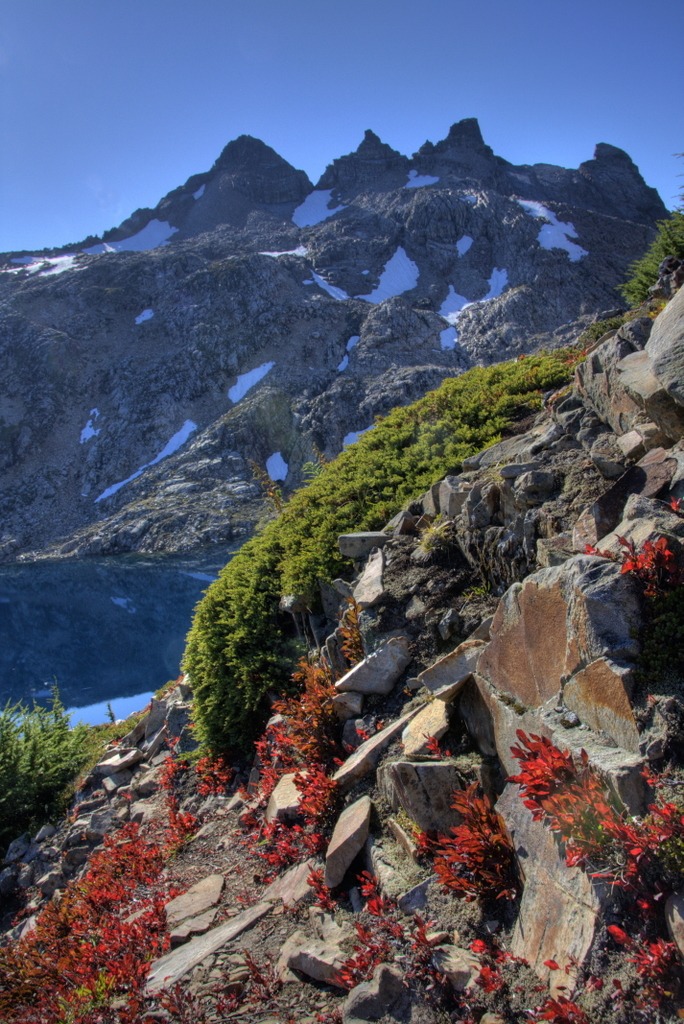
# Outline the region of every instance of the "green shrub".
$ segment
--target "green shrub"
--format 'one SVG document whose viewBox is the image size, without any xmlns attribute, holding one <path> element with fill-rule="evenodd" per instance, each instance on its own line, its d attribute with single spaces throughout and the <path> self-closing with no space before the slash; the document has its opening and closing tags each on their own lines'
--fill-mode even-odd
<svg viewBox="0 0 684 1024">
<path fill-rule="evenodd" d="M 202 740 L 216 752 L 247 748 L 262 724 L 268 691 L 280 695 L 285 689 L 296 656 L 277 611 L 282 594 L 303 594 L 312 609 L 317 608 L 319 580 L 330 580 L 349 569 L 349 562 L 340 556 L 337 541 L 339 533 L 381 528 L 393 514 L 447 473 L 458 471 L 464 458 L 499 440 L 515 419 L 540 406 L 542 392 L 566 382 L 570 373 L 569 352 L 560 350 L 486 368 L 476 368 L 446 382 L 411 406 L 396 409 L 331 462 L 323 466 L 314 479 L 291 498 L 280 515 L 242 547 L 198 604 L 184 654 L 184 670 L 189 672 L 194 690 L 196 723 Z"/>
<path fill-rule="evenodd" d="M 50 708 L 36 707 L 30 709 L 21 704 L 8 703 L 0 713 L 0 852 L 21 833 L 62 814 L 68 795 L 68 786 L 73 781 L 85 760 L 85 739 L 88 731 L 86 725 L 70 729 L 69 718 L 55 693 Z"/>
<path fill-rule="evenodd" d="M 630 276 L 620 290 L 623 296 L 631 306 L 638 306 L 647 300 L 649 288 L 657 282 L 659 265 L 668 255 L 684 259 L 684 211 L 674 211 L 669 219 L 658 222 L 658 234 L 646 253 L 630 266 Z"/>
</svg>

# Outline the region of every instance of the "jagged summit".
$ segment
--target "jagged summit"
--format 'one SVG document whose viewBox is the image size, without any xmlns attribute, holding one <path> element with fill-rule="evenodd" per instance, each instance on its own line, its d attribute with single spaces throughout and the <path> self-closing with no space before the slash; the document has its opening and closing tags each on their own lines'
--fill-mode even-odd
<svg viewBox="0 0 684 1024">
<path fill-rule="evenodd" d="M 366 129 L 364 138 L 354 153 L 335 159 L 326 169 L 316 187 L 322 189 L 338 189 L 342 194 L 367 189 L 385 189 L 399 186 L 405 183 L 410 164 L 408 158 L 385 143 L 372 130 Z"/>
<path fill-rule="evenodd" d="M 227 144 L 211 168 L 190 178 L 151 209 L 139 210 L 115 230 L 55 255 L 9 255 L 0 262 L 0 372 L 6 389 L 0 400 L 0 467 L 5 485 L 0 500 L 0 559 L 30 551 L 106 553 L 167 550 L 233 539 L 259 516 L 260 496 L 251 479 L 250 460 L 293 488 L 316 449 L 331 457 L 395 406 L 411 401 L 471 364 L 487 364 L 572 340 L 593 315 L 618 305 L 616 287 L 653 237 L 654 223 L 667 212 L 627 155 L 603 142 L 577 171 L 545 164 L 514 166 L 491 152 L 474 117 L 454 123 L 444 139 L 407 158 L 368 129 L 354 152 L 332 161 L 317 186 L 262 141 L 245 134 Z"/>
</svg>

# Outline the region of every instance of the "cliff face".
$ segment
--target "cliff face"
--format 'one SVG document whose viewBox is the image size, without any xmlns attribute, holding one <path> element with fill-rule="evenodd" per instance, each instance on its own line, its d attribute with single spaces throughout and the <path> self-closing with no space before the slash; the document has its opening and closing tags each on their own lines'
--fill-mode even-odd
<svg viewBox="0 0 684 1024">
<path fill-rule="evenodd" d="M 116 230 L 53 254 L 6 254 L 0 267 L 0 367 L 5 385 L 0 399 L 1 557 L 13 559 L 27 552 L 62 554 L 179 550 L 242 536 L 260 515 L 261 499 L 250 461 L 289 488 L 300 483 L 302 466 L 317 448 L 329 457 L 391 407 L 409 402 L 472 363 L 487 363 L 566 341 L 597 312 L 613 307 L 627 265 L 646 248 L 664 208 L 625 153 L 604 144 L 577 171 L 548 166 L 512 167 L 487 148 L 474 120 L 455 125 L 441 143 L 427 143 L 411 158 L 400 155 L 369 131 L 356 152 L 333 161 L 316 187 L 263 143 L 244 135 L 228 145 L 212 168 L 167 195 L 154 210 L 138 210 Z"/>
</svg>

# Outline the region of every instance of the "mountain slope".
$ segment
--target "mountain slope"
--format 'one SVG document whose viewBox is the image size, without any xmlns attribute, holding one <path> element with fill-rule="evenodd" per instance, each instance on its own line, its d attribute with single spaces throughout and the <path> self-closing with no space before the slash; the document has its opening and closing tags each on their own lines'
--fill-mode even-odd
<svg viewBox="0 0 684 1024">
<path fill-rule="evenodd" d="M 333 161 L 316 186 L 264 144 L 245 135 L 228 145 L 209 172 L 194 176 L 150 210 L 140 210 L 112 232 L 51 255 L 8 254 L 0 263 L 0 369 L 6 387 L 0 401 L 0 464 L 6 484 L 1 504 L 0 556 L 178 550 L 242 536 L 258 517 L 263 503 L 250 466 L 251 460 L 289 487 L 299 484 L 302 466 L 318 449 L 329 457 L 396 405 L 406 404 L 462 369 L 573 340 L 581 323 L 617 303 L 615 291 L 631 261 L 643 251 L 664 208 L 627 155 L 605 143 L 577 171 L 547 166 L 515 167 L 491 153 L 473 119 L 458 123 L 438 144 L 427 143 L 409 160 L 368 132 L 356 152 Z"/>
</svg>

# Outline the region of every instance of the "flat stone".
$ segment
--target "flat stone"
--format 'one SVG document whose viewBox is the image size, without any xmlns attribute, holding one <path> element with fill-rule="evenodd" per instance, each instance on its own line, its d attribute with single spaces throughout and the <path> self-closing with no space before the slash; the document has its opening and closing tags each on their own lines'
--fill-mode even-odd
<svg viewBox="0 0 684 1024">
<path fill-rule="evenodd" d="M 448 518 L 454 518 L 460 514 L 465 503 L 471 485 L 462 480 L 462 478 L 453 476 L 448 476 L 439 484 L 439 508 L 443 515 Z"/>
<path fill-rule="evenodd" d="M 286 906 L 293 906 L 312 893 L 307 880 L 312 870 L 319 868 L 321 863 L 311 858 L 304 862 L 292 866 L 267 887 L 261 898 L 263 902 L 276 903 L 280 902 Z"/>
<path fill-rule="evenodd" d="M 378 549 L 370 554 L 365 568 L 353 590 L 353 597 L 356 603 L 362 608 L 370 608 L 379 602 L 386 595 L 383 580 L 385 561 L 382 550 Z"/>
<path fill-rule="evenodd" d="M 349 756 L 345 762 L 333 775 L 333 780 L 337 782 L 343 792 L 349 790 L 362 778 L 376 767 L 382 753 L 390 743 L 399 737 L 407 722 L 418 712 L 419 708 L 413 708 L 368 739 Z"/>
<path fill-rule="evenodd" d="M 249 928 L 273 909 L 271 903 L 260 902 L 229 921 L 196 938 L 165 955 L 152 964 L 146 987 L 147 994 L 153 995 L 165 989 L 172 987 L 207 957 L 213 954 Z"/>
<path fill-rule="evenodd" d="M 428 756 L 430 752 L 428 744 L 430 740 L 439 740 L 449 729 L 449 713 L 447 704 L 442 700 L 433 700 L 424 707 L 406 726 L 401 736 L 405 758 Z"/>
<path fill-rule="evenodd" d="M 350 533 L 338 536 L 338 547 L 342 556 L 357 561 L 367 558 L 373 549 L 382 547 L 390 539 L 390 535 L 379 531 Z"/>
<path fill-rule="evenodd" d="M 337 692 L 353 691 L 358 693 L 388 695 L 412 659 L 408 649 L 408 640 L 403 637 L 393 637 L 356 665 L 334 684 Z"/>
<path fill-rule="evenodd" d="M 461 644 L 453 651 L 438 660 L 432 665 L 419 674 L 417 678 L 420 684 L 428 689 L 433 696 L 437 697 L 442 701 L 449 701 L 453 699 L 466 681 L 476 669 L 480 658 L 487 645 L 486 641 L 478 639 L 470 638 Z"/>
<path fill-rule="evenodd" d="M 214 907 L 207 910 L 203 913 L 193 917 L 189 917 L 168 932 L 172 948 L 188 941 L 192 936 L 206 933 L 212 926 L 218 913 L 218 908 Z"/>
<path fill-rule="evenodd" d="M 296 773 L 289 773 L 282 776 L 273 790 L 269 799 L 265 814 L 266 821 L 271 822 L 275 820 L 286 822 L 292 822 L 298 817 L 301 794 L 295 784 Z"/>
<path fill-rule="evenodd" d="M 563 701 L 566 707 L 575 712 L 583 722 L 596 732 L 605 734 L 619 746 L 634 752 L 640 752 L 640 736 L 630 699 L 634 689 L 634 667 L 627 665 L 621 665 L 605 657 L 594 661 L 574 675 L 565 685 L 563 691 Z"/>
<path fill-rule="evenodd" d="M 193 885 L 187 892 L 171 900 L 165 907 L 166 916 L 168 924 L 172 928 L 189 917 L 195 917 L 202 914 L 219 901 L 225 884 L 224 876 L 220 874 L 212 874 Z"/>
<path fill-rule="evenodd" d="M 684 432 L 684 401 L 679 405 L 675 399 L 665 388 L 662 381 L 653 373 L 653 364 L 647 351 L 639 351 L 624 357 L 618 364 L 617 368 L 623 387 L 644 410 L 650 420 L 655 422 L 659 428 L 673 440 L 678 440 Z M 682 348 L 681 364 L 684 369 L 684 344 Z"/>
<path fill-rule="evenodd" d="M 527 959 L 531 967 L 546 981 L 551 971 L 544 964 L 544 960 L 554 960 L 563 968 L 574 959 L 581 965 L 591 948 L 608 894 L 580 868 L 568 868 L 565 857 L 553 834 L 543 823 L 533 821 L 531 811 L 524 806 L 517 786 L 509 782 L 495 806 L 501 816 L 511 837 L 524 883 L 519 913 L 514 929 L 510 947 L 512 954 Z"/>
<path fill-rule="evenodd" d="M 351 719 L 357 718 L 362 714 L 364 699 L 363 694 L 353 691 L 346 691 L 337 694 L 332 700 L 335 712 L 340 721 L 345 722 Z"/>
<path fill-rule="evenodd" d="M 103 776 L 109 776 L 130 768 L 137 764 L 144 759 L 144 754 L 139 748 L 132 748 L 128 750 L 124 750 L 109 757 L 98 763 L 93 770 L 96 775 Z"/>
<path fill-rule="evenodd" d="M 380 792 L 395 812 L 401 809 L 424 831 L 437 831 L 443 833 L 461 822 L 460 816 L 451 806 L 454 792 L 462 787 L 461 778 L 455 766 L 447 761 L 426 761 L 414 762 L 402 760 L 384 764 L 379 768 L 377 780 Z"/>
<path fill-rule="evenodd" d="M 105 776 L 102 781 L 102 787 L 108 795 L 111 795 L 124 786 L 128 786 L 134 776 L 130 770 L 124 771 L 120 771 L 108 776 Z"/>
<path fill-rule="evenodd" d="M 347 870 L 364 845 L 368 837 L 372 807 L 372 802 L 368 796 L 363 796 L 343 810 L 336 824 L 326 852 L 325 884 L 332 889 L 341 883 Z"/>
<path fill-rule="evenodd" d="M 641 622 L 639 595 L 631 580 L 621 573 L 617 565 L 597 557 L 576 556 L 561 565 L 538 571 L 510 588 L 499 602 L 491 629 L 492 639 L 478 661 L 477 674 L 502 692 L 507 693 L 527 707 L 535 707 L 559 696 L 563 682 L 585 665 L 606 654 L 620 660 L 628 660 L 636 656 L 638 649 L 635 634 Z"/>
<path fill-rule="evenodd" d="M 415 912 L 424 910 L 427 905 L 428 894 L 428 890 L 431 885 L 436 882 L 438 876 L 434 875 L 429 878 L 414 886 L 399 897 L 397 902 L 400 909 L 404 914 L 413 915 Z"/>
</svg>

